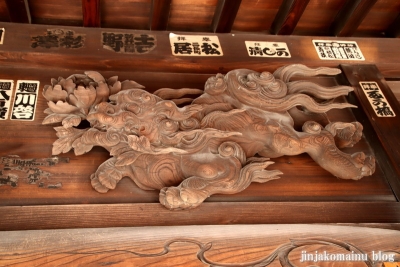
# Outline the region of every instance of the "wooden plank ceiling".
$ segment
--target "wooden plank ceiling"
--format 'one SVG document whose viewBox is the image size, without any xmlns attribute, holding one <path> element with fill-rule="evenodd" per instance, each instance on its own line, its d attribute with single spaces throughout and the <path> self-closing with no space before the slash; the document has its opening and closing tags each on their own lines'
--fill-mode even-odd
<svg viewBox="0 0 400 267">
<path fill-rule="evenodd" d="M 253 0 L 205 0 L 201 1 L 189 0 L 60 0 L 0 0 L 0 21 L 9 22 L 56 25 L 94 27 L 131 29 L 226 33 L 233 32 L 253 32 L 265 34 L 323 36 L 394 37 L 400 37 L 400 1 L 396 0 Z"/>
</svg>

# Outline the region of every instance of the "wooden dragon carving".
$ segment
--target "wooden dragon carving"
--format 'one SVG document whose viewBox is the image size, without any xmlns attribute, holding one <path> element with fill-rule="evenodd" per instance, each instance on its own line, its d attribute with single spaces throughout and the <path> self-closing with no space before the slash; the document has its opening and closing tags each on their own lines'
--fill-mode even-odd
<svg viewBox="0 0 400 267">
<path fill-rule="evenodd" d="M 99 192 L 104 193 L 114 188 L 123 177 L 129 177 L 143 190 L 160 190 L 159 200 L 161 204 L 170 209 L 189 209 L 198 206 L 209 196 L 215 194 L 232 194 L 242 191 L 252 182 L 262 183 L 279 178 L 280 170 L 265 170 L 272 162 L 270 158 L 307 153 L 323 168 L 340 178 L 356 180 L 372 174 L 375 169 L 375 158 L 360 152 L 351 155 L 343 153 L 339 148 L 352 146 L 361 138 L 363 126 L 359 123 L 327 122 L 325 112 L 332 109 L 355 107 L 347 103 L 337 103 L 330 100 L 353 91 L 351 87 L 341 86 L 327 88 L 308 81 L 290 81 L 293 76 L 337 75 L 341 70 L 330 68 L 311 69 L 303 65 L 296 64 L 279 68 L 272 74 L 268 72 L 260 73 L 245 69 L 235 70 L 209 78 L 203 91 L 198 89 L 159 89 L 153 94 L 143 90 L 143 86 L 131 81 L 119 82 L 116 76 L 105 80 L 98 72 L 87 72 L 66 78 L 52 79 L 52 84 L 44 88 L 44 96 L 48 101 L 49 108 L 44 111 L 48 114 L 42 124 L 48 124 L 62 122 L 62 126 L 55 127 L 59 139 L 53 143 L 53 154 L 66 153 L 73 148 L 76 155 L 87 153 L 95 146 L 102 146 L 110 152 L 111 158 L 104 162 L 91 177 L 92 186 Z M 190 103 L 180 107 L 187 99 L 182 97 L 189 94 L 201 94 Z M 76 127 L 84 120 L 90 121 L 90 127 L 82 129 Z M 302 131 L 295 130 L 296 125 L 302 125 Z"/>
</svg>

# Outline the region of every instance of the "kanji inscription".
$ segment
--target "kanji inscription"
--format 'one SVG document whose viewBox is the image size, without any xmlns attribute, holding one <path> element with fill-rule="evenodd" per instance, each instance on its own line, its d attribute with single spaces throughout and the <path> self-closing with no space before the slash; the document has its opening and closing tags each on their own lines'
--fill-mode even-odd
<svg viewBox="0 0 400 267">
<path fill-rule="evenodd" d="M 50 158 L 28 159 L 23 159 L 16 155 L 11 155 L 4 157 L 0 157 L 0 185 L 9 185 L 12 187 L 17 187 L 19 179 L 25 179 L 27 184 L 36 184 L 42 188 L 59 188 L 63 186 L 60 182 L 53 184 L 48 182 L 51 173 L 40 169 L 41 166 L 53 166 L 61 162 L 69 163 L 69 158 L 60 158 L 56 156 Z"/>
<path fill-rule="evenodd" d="M 75 49 L 83 47 L 85 42 L 85 34 L 76 34 L 73 30 L 57 29 L 49 29 L 44 35 L 32 36 L 31 39 L 31 47 L 34 48 L 40 47 L 49 49 L 52 48 L 58 48 Z"/>
<path fill-rule="evenodd" d="M 8 117 L 10 106 L 12 93 L 14 81 L 12 80 L 0 80 L 0 120 L 6 120 Z"/>
<path fill-rule="evenodd" d="M 364 81 L 359 83 L 363 91 L 371 105 L 373 109 L 378 117 L 395 117 L 396 115 L 385 97 L 383 93 L 376 82 L 370 81 Z"/>
<path fill-rule="evenodd" d="M 11 120 L 21 120 L 30 121 L 34 120 L 38 92 L 39 90 L 39 81 L 18 80 L 17 83 L 14 100 L 13 109 L 11 117 Z"/>
<path fill-rule="evenodd" d="M 313 43 L 320 59 L 327 60 L 365 60 L 365 59 L 357 43 L 353 41 L 319 40 L 312 40 Z"/>
<path fill-rule="evenodd" d="M 170 36 L 170 42 L 173 55 L 178 56 L 223 56 L 223 52 L 219 40 L 217 36 L 192 35 L 178 35 L 171 33 Z"/>
<path fill-rule="evenodd" d="M 284 42 L 271 42 L 249 41 L 245 41 L 246 46 L 247 50 L 249 56 L 256 57 L 272 57 L 289 58 L 292 56 L 291 55 L 288 48 L 286 43 Z"/>
<path fill-rule="evenodd" d="M 104 49 L 112 50 L 112 51 L 120 53 L 139 54 L 144 54 L 149 52 L 153 50 L 156 46 L 156 36 L 148 34 L 134 34 L 130 33 L 110 32 L 102 32 L 102 44 Z"/>
</svg>

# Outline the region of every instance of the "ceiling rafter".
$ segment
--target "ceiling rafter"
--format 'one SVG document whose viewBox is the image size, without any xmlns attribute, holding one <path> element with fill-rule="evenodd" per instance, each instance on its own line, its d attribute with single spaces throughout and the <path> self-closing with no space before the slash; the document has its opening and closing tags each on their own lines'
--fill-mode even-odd
<svg viewBox="0 0 400 267">
<path fill-rule="evenodd" d="M 270 30 L 271 34 L 282 35 L 288 35 L 292 34 L 296 26 L 307 6 L 310 0 L 284 0 L 280 7 L 276 16 L 271 26 Z"/>
<path fill-rule="evenodd" d="M 332 23 L 330 31 L 333 36 L 347 37 L 352 36 L 355 32 L 370 10 L 377 1 L 378 0 L 348 0 L 343 6 L 336 16 L 334 22 Z"/>
<path fill-rule="evenodd" d="M 29 5 L 28 0 L 5 0 L 8 11 L 10 20 L 10 22 L 21 23 L 31 23 L 31 18 Z"/>
<path fill-rule="evenodd" d="M 83 21 L 83 26 L 86 27 L 101 27 L 101 21 L 100 4 L 100 0 L 82 0 Z"/>
<path fill-rule="evenodd" d="M 240 7 L 242 0 L 219 0 L 216 9 L 212 23 L 212 31 L 216 33 L 227 33 L 231 32 L 235 19 Z"/>
</svg>

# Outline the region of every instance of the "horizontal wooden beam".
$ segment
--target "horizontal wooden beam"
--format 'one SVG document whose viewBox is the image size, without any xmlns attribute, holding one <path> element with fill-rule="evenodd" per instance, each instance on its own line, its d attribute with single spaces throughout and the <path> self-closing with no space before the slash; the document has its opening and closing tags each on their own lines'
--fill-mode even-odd
<svg viewBox="0 0 400 267">
<path fill-rule="evenodd" d="M 378 0 L 348 0 L 346 2 L 338 13 L 333 22 L 331 26 L 331 34 L 335 36 L 345 37 L 346 36 L 352 36 L 368 13 L 369 11 Z"/>
<path fill-rule="evenodd" d="M 284 0 L 280 7 L 278 12 L 271 26 L 270 30 L 271 34 L 288 35 L 292 34 L 296 26 L 307 6 L 310 0 Z"/>
<path fill-rule="evenodd" d="M 30 40 L 30 36 L 43 35 L 51 27 L 47 25 L 17 24 L 0 22 L 0 28 L 6 27 L 6 31 L 15 33 L 11 35 L 6 35 L 6 42 L 0 46 L 0 61 L 3 66 L 38 68 L 46 68 L 50 67 L 64 69 L 108 71 L 106 70 L 122 71 L 159 72 L 191 73 L 214 74 L 219 72 L 224 73 L 237 68 L 248 68 L 257 71 L 273 71 L 282 66 L 293 63 L 300 63 L 312 67 L 328 66 L 335 67 L 342 63 L 352 63 L 358 61 L 334 60 L 320 60 L 312 43 L 313 37 L 301 36 L 292 36 L 288 37 L 271 35 L 237 34 L 233 35 L 217 34 L 223 51 L 224 56 L 219 56 L 217 61 L 215 57 L 195 57 L 189 56 L 181 57 L 172 55 L 169 39 L 169 33 L 165 32 L 124 30 L 124 32 L 135 34 L 142 33 L 153 35 L 157 40 L 155 49 L 150 53 L 132 55 L 120 53 L 104 49 L 101 37 L 104 29 L 94 28 L 69 27 L 65 26 L 61 29 L 69 29 L 74 31 L 78 34 L 85 34 L 85 45 L 78 49 L 62 49 L 32 48 L 26 40 Z M 400 38 L 341 38 L 340 40 L 356 41 L 366 59 L 360 63 L 375 64 L 385 77 L 400 77 L 400 54 L 397 49 L 400 45 Z M 265 63 L 265 58 L 249 57 L 244 41 L 277 42 L 286 42 L 291 53 L 291 58 L 268 58 L 268 64 Z"/>
<path fill-rule="evenodd" d="M 100 8 L 101 10 L 100 4 L 100 0 L 82 0 L 83 18 L 83 26 L 86 27 L 101 27 L 101 17 Z"/>
<path fill-rule="evenodd" d="M 110 204 L 35 206 L 0 207 L 0 213 L 3 217 L 0 221 L 0 230 L 56 229 L 69 228 L 92 228 L 115 227 L 144 226 L 206 225 L 275 223 L 279 224 L 296 223 L 400 223 L 400 204 L 396 202 L 339 202 L 335 203 L 323 202 L 258 202 L 236 203 L 223 202 L 221 203 L 204 203 L 195 209 L 187 211 L 171 211 L 166 209 L 159 204 Z"/>
<path fill-rule="evenodd" d="M 31 18 L 28 0 L 5 0 L 9 14 L 10 20 L 11 22 L 20 23 L 31 23 Z"/>
<path fill-rule="evenodd" d="M 152 30 L 163 31 L 167 30 L 168 22 L 171 8 L 171 4 L 172 0 L 152 0 L 151 12 L 150 23 L 149 29 Z"/>
<path fill-rule="evenodd" d="M 231 32 L 232 27 L 236 17 L 238 11 L 241 4 L 242 0 L 219 0 L 216 9 L 212 23 L 212 31 L 218 33 L 227 33 Z"/>
</svg>

